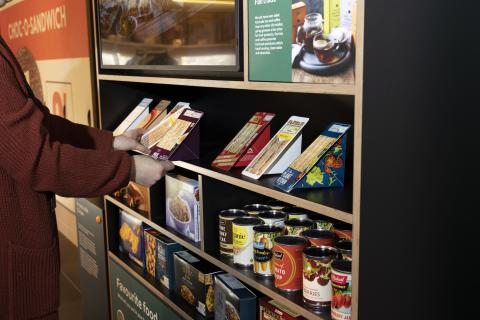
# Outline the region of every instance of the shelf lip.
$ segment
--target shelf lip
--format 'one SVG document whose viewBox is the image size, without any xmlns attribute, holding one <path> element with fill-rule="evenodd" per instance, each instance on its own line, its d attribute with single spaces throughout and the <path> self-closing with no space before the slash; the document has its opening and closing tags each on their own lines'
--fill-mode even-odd
<svg viewBox="0 0 480 320">
<path fill-rule="evenodd" d="M 266 196 L 273 197 L 290 204 L 298 206 L 308 210 L 320 213 L 331 218 L 336 219 L 351 224 L 353 223 L 353 217 L 352 213 L 347 212 L 324 205 L 300 198 L 290 194 L 282 192 L 278 190 L 255 184 L 242 179 L 241 179 L 217 172 L 212 170 L 183 161 L 175 161 L 173 162 L 176 166 L 196 172 L 202 175 L 228 183 L 249 190 L 262 194 Z"/>
<path fill-rule="evenodd" d="M 181 317 L 186 320 L 194 320 L 197 318 L 192 317 L 181 308 L 173 301 L 158 289 L 140 275 L 121 259 L 112 251 L 108 250 L 108 255 L 114 262 L 118 264 L 138 281 L 148 290 L 158 297 L 163 302 L 171 308 Z"/>
<path fill-rule="evenodd" d="M 283 295 L 266 286 L 259 284 L 254 278 L 250 277 L 233 267 L 218 259 L 214 256 L 200 249 L 186 240 L 172 233 L 168 230 L 159 225 L 118 201 L 114 198 L 110 196 L 104 196 L 107 200 L 117 205 L 121 208 L 155 229 L 159 231 L 192 252 L 215 265 L 234 276 L 238 279 L 273 299 L 278 301 L 293 310 L 297 312 L 308 319 L 319 320 L 325 320 L 330 319 L 327 315 L 323 316 L 319 315 L 300 305 L 290 300 L 288 296 Z"/>
<path fill-rule="evenodd" d="M 115 75 L 98 73 L 96 77 L 100 80 L 143 83 L 175 85 L 232 89 L 266 91 L 292 92 L 346 95 L 354 96 L 356 92 L 355 84 L 332 84 L 310 83 L 294 83 L 268 82 L 241 80 L 225 80 L 203 79 L 178 78 L 170 77 L 158 77 L 119 75 Z"/>
</svg>

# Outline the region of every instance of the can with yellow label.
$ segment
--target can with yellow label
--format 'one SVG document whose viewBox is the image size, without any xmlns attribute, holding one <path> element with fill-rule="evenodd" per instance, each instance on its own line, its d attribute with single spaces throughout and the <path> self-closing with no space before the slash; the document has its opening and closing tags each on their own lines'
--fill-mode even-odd
<svg viewBox="0 0 480 320">
<path fill-rule="evenodd" d="M 253 227 L 254 233 L 254 238 L 255 238 L 253 246 L 254 262 L 254 273 L 260 276 L 265 277 L 273 277 L 274 273 L 273 260 L 273 253 L 272 251 L 274 243 L 274 239 L 279 236 L 283 235 L 283 228 L 279 226 L 269 225 L 261 225 Z"/>
<path fill-rule="evenodd" d="M 240 266 L 245 267 L 249 267 L 253 265 L 253 251 L 254 233 L 253 228 L 264 223 L 262 219 L 253 217 L 241 217 L 233 220 L 232 224 L 233 226 L 233 260 L 234 264 Z"/>
</svg>

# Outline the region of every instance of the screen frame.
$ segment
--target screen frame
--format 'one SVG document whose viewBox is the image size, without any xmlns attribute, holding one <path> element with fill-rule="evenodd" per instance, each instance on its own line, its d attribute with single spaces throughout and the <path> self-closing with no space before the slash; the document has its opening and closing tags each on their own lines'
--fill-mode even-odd
<svg viewBox="0 0 480 320">
<path fill-rule="evenodd" d="M 236 65 L 143 65 L 104 65 L 102 58 L 102 49 L 100 29 L 100 23 L 99 0 L 94 0 L 95 9 L 94 14 L 96 29 L 96 52 L 98 64 L 98 70 L 99 74 L 116 75 L 149 76 L 180 77 L 178 78 L 223 79 L 239 80 L 243 79 L 243 0 L 235 0 L 235 31 L 237 42 L 235 53 L 236 55 Z"/>
</svg>

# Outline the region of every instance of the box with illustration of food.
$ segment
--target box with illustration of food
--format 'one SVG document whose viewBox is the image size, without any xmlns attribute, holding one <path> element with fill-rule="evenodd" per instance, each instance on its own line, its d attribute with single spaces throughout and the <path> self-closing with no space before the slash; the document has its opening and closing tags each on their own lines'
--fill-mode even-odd
<svg viewBox="0 0 480 320">
<path fill-rule="evenodd" d="M 168 175 L 165 177 L 166 195 L 166 225 L 193 241 L 198 242 L 200 241 L 200 210 L 198 181 L 179 175 Z"/>
<path fill-rule="evenodd" d="M 159 232 L 160 231 L 150 228 L 144 230 L 144 239 L 145 255 L 144 268 L 147 273 L 154 277 L 168 289 L 172 289 L 173 287 L 174 272 L 173 259 L 173 253 L 177 251 L 184 250 L 182 246 Z"/>
<path fill-rule="evenodd" d="M 175 272 L 174 287 L 174 293 L 196 308 L 199 313 L 206 317 L 210 317 L 214 315 L 214 276 L 222 271 L 212 264 L 206 261 L 200 259 L 187 251 L 179 251 L 174 253 L 174 268 Z"/>
<path fill-rule="evenodd" d="M 124 253 L 128 254 L 131 259 L 139 265 L 143 267 L 143 226 L 142 221 L 122 210 L 120 210 L 119 223 L 119 250 Z"/>
<path fill-rule="evenodd" d="M 306 319 L 296 312 L 292 310 L 280 303 L 268 297 L 264 297 L 259 300 L 260 307 L 259 314 L 260 314 L 259 319 L 262 320 L 304 320 Z"/>
<path fill-rule="evenodd" d="M 256 295 L 252 292 L 236 278 L 226 272 L 215 276 L 215 320 L 247 320 L 256 318 Z"/>
</svg>

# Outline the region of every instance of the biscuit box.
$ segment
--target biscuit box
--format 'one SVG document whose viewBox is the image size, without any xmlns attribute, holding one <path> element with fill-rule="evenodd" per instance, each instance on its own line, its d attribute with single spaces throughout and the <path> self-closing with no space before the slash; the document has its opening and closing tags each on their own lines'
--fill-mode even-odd
<svg viewBox="0 0 480 320">
<path fill-rule="evenodd" d="M 174 253 L 174 268 L 175 272 L 174 287 L 175 294 L 183 299 L 188 303 L 196 308 L 199 313 L 206 317 L 210 317 L 214 315 L 214 276 L 222 271 L 212 264 L 206 261 L 200 259 L 187 251 L 179 251 Z"/>
<path fill-rule="evenodd" d="M 132 260 L 139 265 L 143 267 L 143 226 L 142 221 L 129 214 L 122 210 L 120 210 L 119 221 L 119 250 L 124 253 L 127 253 Z"/>
<path fill-rule="evenodd" d="M 168 175 L 165 177 L 166 195 L 166 225 L 191 240 L 196 242 L 200 241 L 200 213 L 198 180 L 190 179 L 180 175 Z"/>
<path fill-rule="evenodd" d="M 253 293 L 237 279 L 228 273 L 223 273 L 215 276 L 215 308 L 214 306 L 215 314 L 215 320 L 248 320 L 256 318 L 256 295 Z"/>
<path fill-rule="evenodd" d="M 290 309 L 276 301 L 268 297 L 264 297 L 259 300 L 260 309 L 259 307 L 259 319 L 262 320 L 304 320 L 306 319 L 294 311 Z"/>
<path fill-rule="evenodd" d="M 173 287 L 174 272 L 173 265 L 173 253 L 177 251 L 184 250 L 182 246 L 154 229 L 150 228 L 144 230 L 144 244 L 145 250 L 144 259 L 144 271 L 154 277 L 168 289 L 172 289 Z"/>
</svg>

